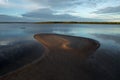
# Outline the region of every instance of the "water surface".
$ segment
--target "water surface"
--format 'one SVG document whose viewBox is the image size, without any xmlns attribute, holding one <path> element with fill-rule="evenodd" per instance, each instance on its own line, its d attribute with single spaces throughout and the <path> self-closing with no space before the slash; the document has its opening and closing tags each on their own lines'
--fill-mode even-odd
<svg viewBox="0 0 120 80">
<path fill-rule="evenodd" d="M 83 70 L 87 73 L 95 78 L 95 80 L 119 80 L 120 78 L 119 76 L 120 72 L 120 25 L 115 25 L 89 24 L 20 24 L 16 23 L 18 24 L 0 24 L 0 65 L 2 65 L 0 71 L 1 74 L 3 74 L 2 72 L 2 68 L 12 62 L 8 61 L 11 56 L 12 56 L 13 61 L 20 57 L 20 58 L 27 55 L 27 56 L 30 55 L 28 58 L 29 59 L 30 57 L 32 55 L 35 54 L 34 58 L 25 62 L 26 63 L 22 63 L 25 64 L 34 60 L 40 56 L 43 55 L 41 54 L 44 50 L 41 47 L 41 45 L 37 45 L 38 43 L 33 37 L 34 34 L 43 33 L 52 33 L 69 35 L 76 36 L 80 36 L 94 39 L 100 42 L 101 45 L 99 49 L 86 60 L 83 64 Z M 39 48 L 41 48 L 38 52 L 34 53 L 34 51 Z M 17 58 L 13 57 L 17 55 L 15 54 L 19 55 Z M 33 50 L 29 52 L 27 51 L 30 50 L 32 49 Z M 26 53 L 31 53 L 32 54 L 28 54 Z M 41 53 L 37 53 L 40 52 L 42 52 Z M 24 58 L 23 61 L 25 60 Z M 16 63 L 18 63 L 17 61 Z M 30 47 L 31 46 L 33 47 Z M 34 47 L 36 48 L 33 48 Z"/>
</svg>

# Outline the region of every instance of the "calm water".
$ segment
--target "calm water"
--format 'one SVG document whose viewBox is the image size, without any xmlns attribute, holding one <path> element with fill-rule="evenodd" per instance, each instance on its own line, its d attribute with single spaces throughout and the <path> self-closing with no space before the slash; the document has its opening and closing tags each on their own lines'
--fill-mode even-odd
<svg viewBox="0 0 120 80">
<path fill-rule="evenodd" d="M 0 24 L 0 68 L 1 74 L 5 73 L 10 70 L 9 69 L 4 72 L 4 70 L 5 66 L 12 63 L 12 60 L 10 63 L 9 59 L 13 58 L 13 61 L 20 58 L 24 56 L 31 55 L 29 54 L 26 54 L 30 51 L 29 50 L 33 49 L 29 52 L 32 52 L 36 51 L 36 47 L 37 48 L 41 47 L 41 45 L 37 45 L 37 41 L 33 38 L 33 35 L 39 33 L 53 33 L 69 35 L 86 37 L 94 39 L 100 42 L 101 45 L 99 49 L 87 59 L 83 65 L 86 72 L 88 72 L 90 75 L 95 77 L 95 79 L 100 80 L 120 80 L 119 73 L 120 75 L 120 25 L 106 25 L 88 24 Z M 43 54 L 40 54 L 36 52 L 36 53 L 33 59 L 29 60 L 22 64 L 25 64 L 38 57 L 38 55 L 40 56 Z M 45 51 L 42 49 L 40 50 L 37 51 Z M 13 56 L 16 56 L 17 53 L 17 58 Z M 17 64 L 17 62 L 16 62 L 13 64 Z M 35 47 L 34 51 L 33 48 L 34 47 Z M 32 57 L 33 56 L 32 53 L 31 53 Z M 29 57 L 27 58 L 32 58 L 30 57 Z M 25 60 L 24 58 L 23 61 Z M 17 67 L 13 68 L 14 69 Z M 32 47 L 30 47 L 31 45 Z M 19 53 L 19 57 L 18 55 Z"/>
</svg>

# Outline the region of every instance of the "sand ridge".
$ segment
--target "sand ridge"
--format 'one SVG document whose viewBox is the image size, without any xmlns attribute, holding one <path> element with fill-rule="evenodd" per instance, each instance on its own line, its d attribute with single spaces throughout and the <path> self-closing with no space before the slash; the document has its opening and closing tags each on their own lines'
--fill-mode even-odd
<svg viewBox="0 0 120 80">
<path fill-rule="evenodd" d="M 89 80 L 89 78 L 93 78 L 88 74 L 86 73 L 82 70 L 81 65 L 84 61 L 89 55 L 93 54 L 100 45 L 97 41 L 88 38 L 78 37 L 69 36 L 54 34 L 36 34 L 34 37 L 37 41 L 41 43 L 46 50 L 45 55 L 41 60 L 36 61 L 36 62 L 29 65 L 30 66 L 25 66 L 25 67 L 10 73 L 6 75 L 1 77 L 0 80 L 81 80 L 79 79 L 85 80 Z"/>
</svg>

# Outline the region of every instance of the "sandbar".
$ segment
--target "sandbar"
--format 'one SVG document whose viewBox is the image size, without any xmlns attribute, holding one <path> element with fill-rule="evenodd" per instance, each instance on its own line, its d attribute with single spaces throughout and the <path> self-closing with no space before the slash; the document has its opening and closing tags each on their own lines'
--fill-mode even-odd
<svg viewBox="0 0 120 80">
<path fill-rule="evenodd" d="M 42 44 L 45 49 L 44 56 L 43 58 L 32 63 L 24 67 L 12 72 L 0 77 L 0 80 L 89 80 L 91 76 L 89 76 L 89 74 L 84 72 L 82 69 L 82 68 L 81 64 L 84 63 L 85 60 L 99 48 L 100 44 L 95 40 L 87 38 L 79 37 L 70 36 L 55 34 L 37 34 L 33 36 L 40 44 Z"/>
</svg>

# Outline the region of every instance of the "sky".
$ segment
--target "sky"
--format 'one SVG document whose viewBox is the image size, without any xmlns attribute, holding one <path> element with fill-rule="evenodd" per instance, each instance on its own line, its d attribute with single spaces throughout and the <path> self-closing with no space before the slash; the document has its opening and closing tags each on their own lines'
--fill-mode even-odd
<svg viewBox="0 0 120 80">
<path fill-rule="evenodd" d="M 43 21 L 120 21 L 120 0 L 0 0 L 0 22 L 9 21 Z"/>
</svg>

